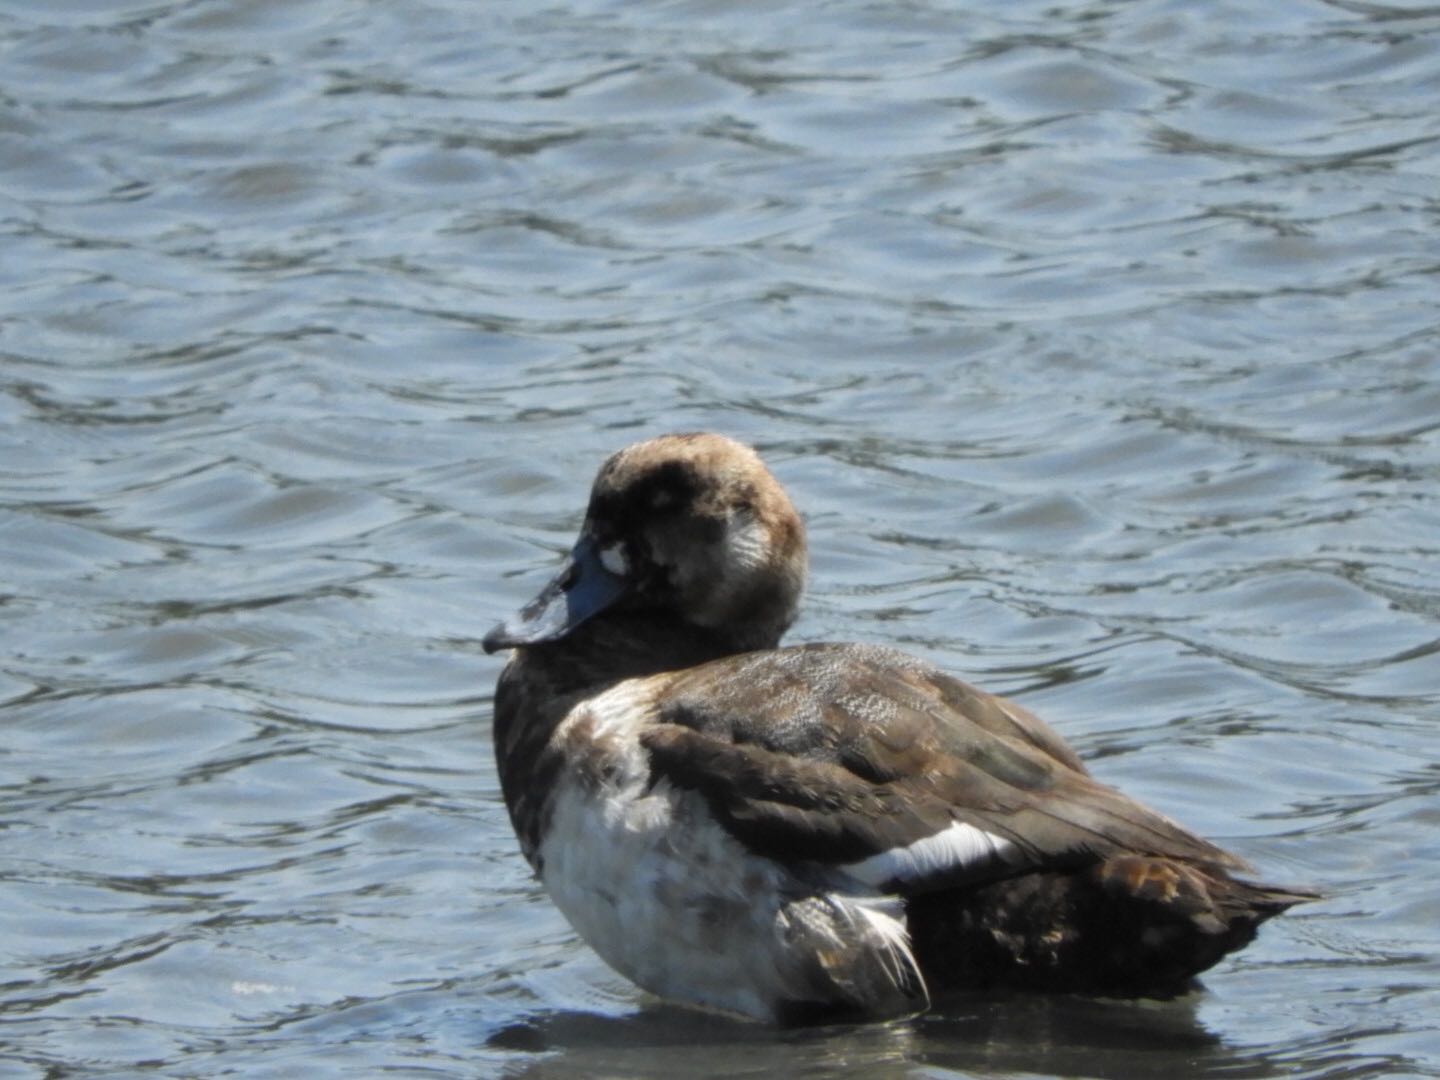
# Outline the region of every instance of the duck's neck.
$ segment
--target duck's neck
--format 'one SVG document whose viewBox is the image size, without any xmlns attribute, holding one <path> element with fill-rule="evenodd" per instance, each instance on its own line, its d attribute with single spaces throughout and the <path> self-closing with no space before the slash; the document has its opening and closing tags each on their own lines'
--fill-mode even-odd
<svg viewBox="0 0 1440 1080">
<path fill-rule="evenodd" d="M 622 680 L 686 668 L 722 657 L 778 644 L 780 633 L 742 635 L 717 631 L 653 612 L 607 613 L 588 621 L 559 642 L 529 647 L 523 653 L 526 666 L 542 670 L 550 687 L 560 695 L 583 691 L 588 696 Z"/>
</svg>

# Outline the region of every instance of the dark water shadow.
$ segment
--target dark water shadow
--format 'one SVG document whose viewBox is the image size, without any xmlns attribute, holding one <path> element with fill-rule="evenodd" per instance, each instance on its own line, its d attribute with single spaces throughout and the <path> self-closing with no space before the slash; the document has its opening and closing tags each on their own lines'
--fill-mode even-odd
<svg viewBox="0 0 1440 1080">
<path fill-rule="evenodd" d="M 919 1076 L 1014 1077 L 1023 1075 L 1128 1080 L 1173 1080 L 1177 1075 L 1245 1080 L 1344 1076 L 1349 1078 L 1433 1075 L 1412 1059 L 1377 1048 L 1391 1032 L 1359 1031 L 1344 1025 L 1279 1045 L 1237 1045 L 1216 1035 L 1196 1015 L 1207 995 L 1203 989 L 1169 1002 L 1099 1000 L 1065 996 L 976 994 L 951 997 L 922 1017 L 877 1024 L 819 1027 L 786 1031 L 655 1002 L 625 1016 L 560 1010 L 508 1025 L 487 1039 L 487 1049 L 504 1056 L 503 1075 L 514 1080 L 567 1077 L 685 1077 L 689 1080 L 754 1076 L 899 1078 Z"/>
<path fill-rule="evenodd" d="M 1224 1044 L 1195 1017 L 1198 994 L 1174 1002 L 1109 1002 L 1067 997 L 954 996 L 922 1017 L 870 1025 L 845 1025 L 778 1031 L 765 1026 L 661 1004 L 648 1005 L 626 1016 L 559 1011 L 507 1026 L 489 1037 L 488 1049 L 514 1055 L 504 1073 L 511 1077 L 610 1076 L 653 1077 L 837 1076 L 898 1077 L 936 1069 L 978 1076 L 1024 1073 L 1123 1078 L 1172 1077 L 1178 1055 L 1191 1062 L 1233 1059 Z"/>
</svg>

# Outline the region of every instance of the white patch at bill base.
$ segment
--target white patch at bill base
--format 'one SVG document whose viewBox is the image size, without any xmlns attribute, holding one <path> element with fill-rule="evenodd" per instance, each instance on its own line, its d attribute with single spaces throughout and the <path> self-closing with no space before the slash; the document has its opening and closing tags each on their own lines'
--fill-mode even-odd
<svg viewBox="0 0 1440 1080">
<path fill-rule="evenodd" d="M 628 573 L 628 563 L 622 548 L 620 544 L 614 544 L 599 550 L 598 555 L 599 560 L 604 569 L 616 576 L 623 577 Z"/>
</svg>

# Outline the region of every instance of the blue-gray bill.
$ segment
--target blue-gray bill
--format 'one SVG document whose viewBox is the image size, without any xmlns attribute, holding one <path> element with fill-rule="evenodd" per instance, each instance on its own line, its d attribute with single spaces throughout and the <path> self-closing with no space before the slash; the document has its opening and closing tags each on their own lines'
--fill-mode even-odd
<svg viewBox="0 0 1440 1080">
<path fill-rule="evenodd" d="M 498 625 L 485 636 L 481 644 L 488 654 L 502 649 L 559 640 L 586 620 L 608 608 L 623 596 L 627 587 L 626 579 L 606 569 L 592 540 L 583 534 L 574 547 L 561 571 L 533 600 L 510 619 Z"/>
</svg>

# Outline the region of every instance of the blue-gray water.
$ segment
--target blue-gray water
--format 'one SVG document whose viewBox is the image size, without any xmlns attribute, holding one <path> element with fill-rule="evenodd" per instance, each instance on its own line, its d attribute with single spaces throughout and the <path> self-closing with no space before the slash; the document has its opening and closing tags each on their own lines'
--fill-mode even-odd
<svg viewBox="0 0 1440 1080">
<path fill-rule="evenodd" d="M 13 0 L 0 9 L 0 1066 L 4 1076 L 1329 1077 L 1440 1075 L 1440 8 L 1364 2 L 1031 2 L 611 0 Z M 813 587 L 796 637 L 896 643 L 1034 708 L 1070 736 L 1100 775 L 1255 860 L 1270 879 L 1328 889 L 1208 975 L 1204 992 L 1167 1005 L 984 997 L 909 1023 L 783 1035 L 656 1005 L 611 974 L 574 938 L 525 872 L 500 803 L 489 745 L 490 692 L 499 667 L 476 640 L 538 585 L 571 534 L 602 455 L 644 434 L 703 427 L 759 444 L 808 517 Z"/>
</svg>

